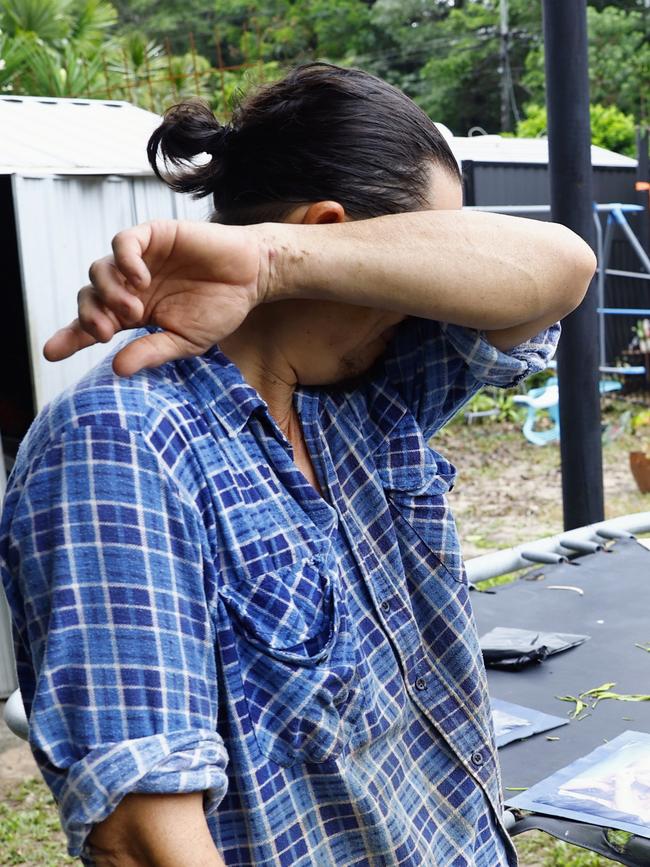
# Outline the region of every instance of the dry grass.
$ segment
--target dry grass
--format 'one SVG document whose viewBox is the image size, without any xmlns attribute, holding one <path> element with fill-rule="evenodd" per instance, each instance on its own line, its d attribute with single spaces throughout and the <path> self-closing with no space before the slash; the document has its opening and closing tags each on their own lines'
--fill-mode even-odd
<svg viewBox="0 0 650 867">
<path fill-rule="evenodd" d="M 432 444 L 458 467 L 458 481 L 448 500 L 457 520 L 465 558 L 554 534 L 562 530 L 561 462 L 559 445 L 555 443 L 540 447 L 532 445 L 523 436 L 519 425 L 496 423 L 468 424 L 458 421 L 448 427 L 435 438 Z M 606 518 L 650 510 L 650 496 L 639 493 L 629 468 L 629 451 L 650 449 L 650 430 L 646 426 L 644 435 L 620 431 L 603 446 L 603 466 Z M 621 408 L 625 410 L 627 404 L 611 401 L 604 417 L 611 430 L 617 431 Z"/>
</svg>

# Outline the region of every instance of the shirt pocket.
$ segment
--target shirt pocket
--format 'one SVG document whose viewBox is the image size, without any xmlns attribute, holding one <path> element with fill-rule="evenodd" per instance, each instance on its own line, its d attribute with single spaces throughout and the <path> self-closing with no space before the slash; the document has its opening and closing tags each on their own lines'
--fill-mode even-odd
<svg viewBox="0 0 650 867">
<path fill-rule="evenodd" d="M 336 565 L 315 556 L 258 575 L 240 574 L 221 589 L 220 595 L 228 611 L 236 639 L 243 689 L 249 716 L 259 748 L 263 755 L 284 766 L 307 762 L 322 762 L 337 756 L 342 752 L 354 729 L 352 721 L 356 716 L 357 674 L 348 613 L 340 592 Z"/>
<path fill-rule="evenodd" d="M 376 456 L 377 470 L 383 486 L 400 545 L 402 558 L 407 571 L 422 573 L 426 575 L 434 573 L 460 583 L 467 583 L 455 522 L 448 505 L 446 495 L 453 487 L 456 475 L 455 467 L 441 455 L 429 447 L 414 420 L 407 416 L 393 432 L 389 440 Z"/>
</svg>

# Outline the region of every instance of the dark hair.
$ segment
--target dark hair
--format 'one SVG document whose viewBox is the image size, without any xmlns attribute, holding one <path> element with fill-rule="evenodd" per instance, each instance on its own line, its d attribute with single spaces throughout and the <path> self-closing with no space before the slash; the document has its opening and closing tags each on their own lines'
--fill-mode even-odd
<svg viewBox="0 0 650 867">
<path fill-rule="evenodd" d="M 231 225 L 282 220 L 295 205 L 331 199 L 342 204 L 351 220 L 426 208 L 429 196 L 431 163 L 438 165 L 460 179 L 458 167 L 446 141 L 428 116 L 400 90 L 365 72 L 321 63 L 298 66 L 282 80 L 253 92 L 234 109 L 231 124 L 221 125 L 207 106 L 194 100 L 168 109 L 162 123 L 149 140 L 147 154 L 155 173 L 176 191 L 193 193 L 196 197 L 212 195 L 215 209 L 214 219 Z M 192 164 L 192 158 L 204 152 L 212 158 L 200 165 Z M 163 176 L 158 166 L 159 150 L 167 171 Z M 180 171 L 168 173 L 170 166 Z"/>
</svg>

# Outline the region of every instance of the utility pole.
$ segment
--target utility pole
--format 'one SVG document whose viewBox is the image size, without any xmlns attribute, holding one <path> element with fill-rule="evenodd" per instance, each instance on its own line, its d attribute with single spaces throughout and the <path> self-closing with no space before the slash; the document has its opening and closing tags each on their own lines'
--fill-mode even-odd
<svg viewBox="0 0 650 867">
<path fill-rule="evenodd" d="M 569 227 L 594 247 L 593 205 L 587 45 L 587 0 L 544 0 L 543 6 L 549 153 L 549 166 L 552 219 Z M 596 285 L 593 281 L 581 306 L 565 319 L 558 354 L 558 366 L 564 524 L 566 530 L 602 520 L 604 516 Z"/>
<path fill-rule="evenodd" d="M 500 0 L 500 39 L 499 58 L 501 105 L 501 131 L 510 131 L 510 109 L 509 105 L 510 97 L 509 43 L 509 17 L 508 0 Z"/>
</svg>

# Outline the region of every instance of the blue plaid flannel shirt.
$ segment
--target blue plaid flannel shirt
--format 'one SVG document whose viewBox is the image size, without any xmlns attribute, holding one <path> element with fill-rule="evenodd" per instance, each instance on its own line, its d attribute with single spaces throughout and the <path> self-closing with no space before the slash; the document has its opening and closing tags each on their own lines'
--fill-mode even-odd
<svg viewBox="0 0 650 867">
<path fill-rule="evenodd" d="M 456 470 L 426 442 L 483 383 L 506 387 L 545 367 L 560 334 L 558 325 L 508 353 L 500 353 L 475 331 L 411 318 L 401 325 L 384 359 L 357 388 L 299 389 L 294 398 L 324 498 L 319 496 L 293 464 L 291 448 L 260 398 L 219 350 L 120 380 L 105 361 L 43 411 L 22 446 L 9 484 L 0 541 L 3 580 L 13 615 L 19 680 L 29 720 L 31 748 L 58 804 L 71 853 L 92 864 L 84 842 L 93 825 L 107 817 L 127 793 L 202 792 L 211 834 L 227 865 L 493 867 L 516 864 L 516 855 L 500 823 L 502 801 L 485 678 L 455 526 L 445 499 Z"/>
</svg>

